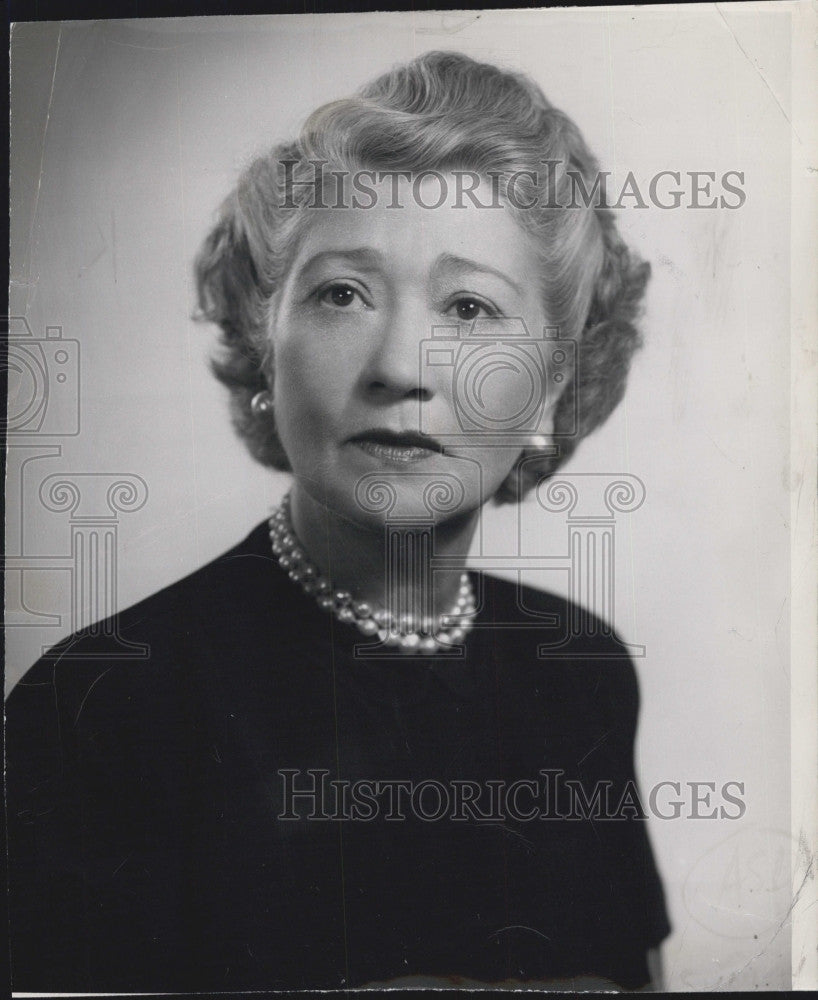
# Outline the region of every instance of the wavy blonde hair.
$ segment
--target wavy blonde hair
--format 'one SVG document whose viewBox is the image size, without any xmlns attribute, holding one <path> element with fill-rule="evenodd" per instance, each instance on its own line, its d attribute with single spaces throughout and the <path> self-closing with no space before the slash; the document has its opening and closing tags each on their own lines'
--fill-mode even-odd
<svg viewBox="0 0 818 1000">
<path fill-rule="evenodd" d="M 426 172 L 462 170 L 497 179 L 499 195 L 522 227 L 534 236 L 542 264 L 542 295 L 547 314 L 565 337 L 577 341 L 577 365 L 554 409 L 554 434 L 561 446 L 555 458 L 526 450 L 494 498 L 499 502 L 520 500 L 534 484 L 554 472 L 573 453 L 579 441 L 603 423 L 622 399 L 632 356 L 641 341 L 636 323 L 651 268 L 625 247 L 610 209 L 592 204 L 575 207 L 575 182 L 578 176 L 590 192 L 598 176 L 598 165 L 572 120 L 549 103 L 538 86 L 528 78 L 453 52 L 430 52 L 379 77 L 351 97 L 322 106 L 310 116 L 297 140 L 278 145 L 249 164 L 219 211 L 217 221 L 203 243 L 194 265 L 200 317 L 220 326 L 223 353 L 212 361 L 213 372 L 230 389 L 232 421 L 252 454 L 260 463 L 285 470 L 291 467 L 269 415 L 254 415 L 249 401 L 267 386 L 273 360 L 268 358 L 268 304 L 286 274 L 295 245 L 312 213 L 292 210 L 315 199 L 317 190 L 304 180 L 316 178 L 315 162 L 329 163 L 329 169 Z M 515 198 L 509 198 L 508 176 L 516 174 Z"/>
</svg>

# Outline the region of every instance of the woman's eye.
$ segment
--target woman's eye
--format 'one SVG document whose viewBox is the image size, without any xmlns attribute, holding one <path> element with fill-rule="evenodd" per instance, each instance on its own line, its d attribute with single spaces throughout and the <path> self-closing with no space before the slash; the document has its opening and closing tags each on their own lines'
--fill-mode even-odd
<svg viewBox="0 0 818 1000">
<path fill-rule="evenodd" d="M 320 293 L 320 300 L 334 306 L 343 308 L 352 305 L 360 296 L 357 290 L 350 285 L 342 283 L 337 283 L 326 288 Z"/>
<path fill-rule="evenodd" d="M 485 303 L 477 299 L 466 297 L 462 297 L 454 302 L 452 307 L 455 313 L 460 320 L 468 322 L 475 320 L 482 314 L 489 316 L 493 316 L 497 313 Z"/>
</svg>

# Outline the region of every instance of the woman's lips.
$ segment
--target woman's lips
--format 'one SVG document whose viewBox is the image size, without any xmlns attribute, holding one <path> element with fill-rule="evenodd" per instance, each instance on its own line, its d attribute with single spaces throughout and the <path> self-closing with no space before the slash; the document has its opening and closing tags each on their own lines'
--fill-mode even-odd
<svg viewBox="0 0 818 1000">
<path fill-rule="evenodd" d="M 414 463 L 428 458 L 439 453 L 428 449 L 413 447 L 407 447 L 391 445 L 385 445 L 370 441 L 360 440 L 354 442 L 356 446 L 366 453 L 383 460 L 402 463 Z"/>
<path fill-rule="evenodd" d="M 381 460 L 401 464 L 409 464 L 421 461 L 443 452 L 443 446 L 433 438 L 412 432 L 399 433 L 386 430 L 376 430 L 357 435 L 350 439 L 353 444 L 366 453 Z"/>
</svg>

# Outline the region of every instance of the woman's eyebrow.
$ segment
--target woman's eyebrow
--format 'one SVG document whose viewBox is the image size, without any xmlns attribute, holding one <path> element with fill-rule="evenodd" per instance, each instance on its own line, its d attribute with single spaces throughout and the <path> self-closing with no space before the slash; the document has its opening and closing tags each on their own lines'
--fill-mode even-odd
<svg viewBox="0 0 818 1000">
<path fill-rule="evenodd" d="M 470 259 L 448 253 L 443 253 L 437 258 L 436 266 L 457 270 L 467 270 L 490 274 L 499 278 L 512 287 L 517 294 L 522 294 L 522 288 L 502 271 Z"/>
<path fill-rule="evenodd" d="M 346 263 L 350 263 L 356 266 L 364 268 L 371 268 L 377 265 L 381 255 L 375 250 L 369 247 L 362 247 L 358 248 L 342 248 L 321 250 L 309 257 L 299 268 L 302 273 L 322 263 L 328 259 L 340 259 Z"/>
</svg>

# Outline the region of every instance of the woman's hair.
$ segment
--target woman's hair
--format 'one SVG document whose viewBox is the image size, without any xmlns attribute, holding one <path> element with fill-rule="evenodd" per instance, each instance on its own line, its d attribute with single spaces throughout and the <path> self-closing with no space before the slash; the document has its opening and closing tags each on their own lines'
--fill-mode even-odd
<svg viewBox="0 0 818 1000">
<path fill-rule="evenodd" d="M 219 217 L 200 250 L 195 266 L 200 317 L 220 325 L 224 354 L 211 362 L 215 375 L 230 389 L 233 424 L 258 462 L 285 470 L 290 466 L 269 413 L 255 415 L 249 402 L 257 392 L 269 387 L 274 359 L 269 358 L 268 306 L 285 275 L 297 241 L 313 213 L 294 209 L 322 203 L 322 179 L 340 176 L 331 171 L 466 171 L 490 179 L 499 198 L 533 237 L 541 259 L 543 305 L 550 322 L 559 328 L 560 337 L 576 341 L 576 366 L 554 409 L 554 433 L 561 448 L 555 458 L 528 449 L 496 495 L 497 502 L 519 499 L 569 457 L 581 439 L 603 423 L 622 399 L 631 358 L 641 339 L 635 325 L 651 268 L 630 252 L 619 235 L 611 211 L 586 194 L 597 190 L 598 165 L 572 120 L 549 103 L 537 85 L 527 77 L 451 52 L 430 52 L 379 77 L 352 97 L 322 106 L 309 117 L 297 141 L 281 144 L 251 162 L 220 209 Z"/>
</svg>

